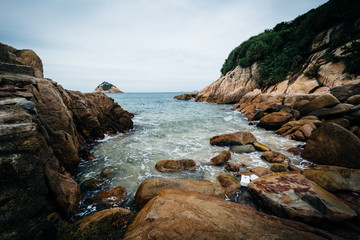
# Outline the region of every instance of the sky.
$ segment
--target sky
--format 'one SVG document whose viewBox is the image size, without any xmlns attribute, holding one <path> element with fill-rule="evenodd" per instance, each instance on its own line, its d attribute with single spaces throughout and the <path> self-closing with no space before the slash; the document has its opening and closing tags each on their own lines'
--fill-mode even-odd
<svg viewBox="0 0 360 240">
<path fill-rule="evenodd" d="M 41 57 L 44 67 L 44 76 L 58 82 L 66 89 L 91 92 L 103 81 L 109 82 L 126 92 L 189 92 L 202 89 L 220 76 L 220 70 L 229 53 L 243 41 L 268 29 L 283 21 L 289 21 L 306 12 L 323 4 L 326 0 L 152 0 L 7 0 L 0 0 L 0 42 L 21 49 L 32 49 Z"/>
</svg>

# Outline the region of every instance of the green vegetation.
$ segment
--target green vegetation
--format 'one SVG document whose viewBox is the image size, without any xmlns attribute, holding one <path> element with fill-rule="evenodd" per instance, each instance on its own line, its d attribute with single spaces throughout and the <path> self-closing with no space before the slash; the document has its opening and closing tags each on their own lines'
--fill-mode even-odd
<svg viewBox="0 0 360 240">
<path fill-rule="evenodd" d="M 233 50 L 225 61 L 221 70 L 223 75 L 240 65 L 242 67 L 248 67 L 257 61 L 259 65 L 260 84 L 264 86 L 274 84 L 285 79 L 287 75 L 299 71 L 304 62 L 312 53 L 311 45 L 318 34 L 328 29 L 337 25 L 342 24 L 341 30 L 336 29 L 336 39 L 322 48 L 329 48 L 329 52 L 335 48 L 340 46 L 354 39 L 360 38 L 360 20 L 356 21 L 360 18 L 360 0 L 331 0 L 317 9 L 312 9 L 307 13 L 298 17 L 292 21 L 279 23 L 272 30 L 266 30 L 262 33 L 249 39 L 241 44 Z M 351 59 L 346 59 L 346 71 L 354 73 L 360 74 L 359 66 L 360 58 L 358 53 Z M 353 43 L 354 49 L 350 51 L 359 51 L 358 45 Z"/>
<path fill-rule="evenodd" d="M 304 75 L 310 79 L 311 78 L 315 78 L 317 79 L 319 75 L 318 72 L 320 68 L 320 65 L 317 64 L 313 66 L 308 69 L 304 74 Z"/>
<path fill-rule="evenodd" d="M 111 89 L 113 85 L 105 81 L 102 83 L 102 88 L 105 92 L 106 91 Z"/>
</svg>

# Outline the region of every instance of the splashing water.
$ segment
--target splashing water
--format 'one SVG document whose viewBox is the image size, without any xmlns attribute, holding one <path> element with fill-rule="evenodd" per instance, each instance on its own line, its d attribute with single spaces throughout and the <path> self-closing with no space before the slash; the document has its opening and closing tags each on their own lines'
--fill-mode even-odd
<svg viewBox="0 0 360 240">
<path fill-rule="evenodd" d="M 247 120 L 239 112 L 228 110 L 233 105 L 222 105 L 207 103 L 200 103 L 192 101 L 179 101 L 172 98 L 179 93 L 125 93 L 121 94 L 108 94 L 125 109 L 138 114 L 133 119 L 135 126 L 131 133 L 108 136 L 92 146 L 92 152 L 95 157 L 91 164 L 87 161 L 82 161 L 75 173 L 75 177 L 80 186 L 87 180 L 91 178 L 102 179 L 101 188 L 94 190 L 83 190 L 83 198 L 85 199 L 95 195 L 107 189 L 120 185 L 127 189 L 127 198 L 121 206 L 133 210 L 133 199 L 136 191 L 141 182 L 151 177 L 160 177 L 204 179 L 215 182 L 219 173 L 224 172 L 224 167 L 203 165 L 226 148 L 209 145 L 209 139 L 215 135 L 240 131 L 251 131 L 259 142 L 266 144 L 274 151 L 278 151 L 288 156 L 294 165 L 303 168 L 301 164 L 305 162 L 301 157 L 292 155 L 284 150 L 301 144 L 277 135 L 272 132 L 249 125 Z M 155 164 L 161 160 L 175 160 L 183 158 L 189 158 L 195 160 L 199 166 L 195 172 L 161 173 L 155 169 Z M 230 162 L 242 163 L 251 168 L 261 166 L 269 168 L 268 164 L 261 160 L 261 152 L 240 154 L 233 153 Z M 86 215 L 96 210 L 93 206 L 87 206 L 83 205 L 80 216 Z M 101 171 L 107 167 L 113 168 L 113 172 L 106 177 L 101 176 Z"/>
</svg>

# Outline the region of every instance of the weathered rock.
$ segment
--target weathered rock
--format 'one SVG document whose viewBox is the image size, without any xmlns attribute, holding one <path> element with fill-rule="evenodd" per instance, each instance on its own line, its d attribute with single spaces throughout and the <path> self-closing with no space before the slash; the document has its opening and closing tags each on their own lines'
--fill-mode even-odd
<svg viewBox="0 0 360 240">
<path fill-rule="evenodd" d="M 331 94 L 325 94 L 318 97 L 306 104 L 299 108 L 301 115 L 306 115 L 311 112 L 318 109 L 324 108 L 331 107 L 339 103 L 340 103 L 338 99 Z"/>
<path fill-rule="evenodd" d="M 301 155 L 302 149 L 301 149 L 298 147 L 292 147 L 286 150 L 286 151 L 294 155 Z"/>
<path fill-rule="evenodd" d="M 155 166 L 156 169 L 161 172 L 177 172 L 181 171 L 186 170 L 192 171 L 196 169 L 196 163 L 194 160 L 190 159 L 181 159 L 179 160 L 162 160 L 158 162 L 157 163 Z"/>
<path fill-rule="evenodd" d="M 353 126 L 350 128 L 350 132 L 354 134 L 360 138 L 360 127 L 358 126 Z"/>
<path fill-rule="evenodd" d="M 205 180 L 178 179 L 162 178 L 151 178 L 141 183 L 137 190 L 135 197 L 135 205 L 137 210 L 140 210 L 147 202 L 153 198 L 160 192 L 165 189 L 172 189 L 184 191 L 188 191 L 201 193 L 212 196 L 223 198 L 225 194 L 225 192 L 221 185 L 213 183 L 209 181 Z"/>
<path fill-rule="evenodd" d="M 181 159 L 176 161 L 179 162 L 182 167 L 183 165 L 184 170 L 192 171 L 196 170 L 197 166 L 195 161 L 191 159 Z"/>
<path fill-rule="evenodd" d="M 197 93 L 190 93 L 188 94 L 183 94 L 175 96 L 174 95 L 174 99 L 180 100 L 184 100 L 187 101 L 192 99 L 196 97 Z"/>
<path fill-rule="evenodd" d="M 353 169 L 341 167 L 321 165 L 317 165 L 314 169 L 306 169 L 303 171 L 303 175 L 325 189 L 332 192 L 339 191 L 347 191 L 360 192 L 360 169 Z"/>
<path fill-rule="evenodd" d="M 237 145 L 231 146 L 230 151 L 237 153 L 249 153 L 254 152 L 256 151 L 253 145 L 249 144 L 245 145 Z"/>
<path fill-rule="evenodd" d="M 271 165 L 270 170 L 273 172 L 286 172 L 288 170 L 289 164 L 288 162 L 284 162 L 282 163 L 275 163 Z"/>
<path fill-rule="evenodd" d="M 296 121 L 291 121 L 285 124 L 279 129 L 275 132 L 284 136 L 289 135 L 290 135 L 290 139 L 301 141 L 306 141 L 311 135 L 312 131 L 322 124 L 322 122 L 318 120 L 318 118 L 314 116 L 314 119 L 312 119 L 308 116 Z"/>
<path fill-rule="evenodd" d="M 351 96 L 355 95 L 360 94 L 360 80 L 355 80 L 357 81 L 352 81 L 348 82 L 343 85 L 339 86 L 337 86 L 331 89 L 331 94 L 341 101 L 342 102 L 343 102 Z"/>
<path fill-rule="evenodd" d="M 119 207 L 121 203 L 122 203 L 126 196 L 126 190 L 125 188 L 121 186 L 117 186 L 117 187 L 112 188 L 105 191 L 90 198 L 86 200 L 85 201 L 86 204 L 95 204 L 99 207 L 101 208 L 106 207 L 108 208 Z"/>
<path fill-rule="evenodd" d="M 243 131 L 238 132 L 229 134 L 218 135 L 211 138 L 210 139 L 210 143 L 211 145 L 224 146 L 243 145 L 250 144 L 256 142 L 258 142 L 257 141 L 253 134 L 249 132 Z"/>
<path fill-rule="evenodd" d="M 261 177 L 265 175 L 270 174 L 273 172 L 268 169 L 264 167 L 256 167 L 254 168 L 253 168 L 245 172 L 240 173 L 243 175 L 250 175 L 254 174 L 258 176 L 259 177 Z"/>
<path fill-rule="evenodd" d="M 257 126 L 260 127 L 270 130 L 275 130 L 280 128 L 281 126 L 290 121 L 295 120 L 292 115 L 292 114 L 284 112 L 273 112 L 275 113 L 271 113 L 261 118 L 260 121 Z"/>
<path fill-rule="evenodd" d="M 349 131 L 342 127 L 336 124 L 330 123 L 325 123 L 319 128 L 314 131 L 309 139 L 306 144 L 304 150 L 301 155 L 303 158 L 318 164 L 341 166 L 351 168 L 360 168 L 360 158 L 357 156 L 360 156 L 360 139 Z"/>
<path fill-rule="evenodd" d="M 337 222 L 354 217 L 357 214 L 343 202 L 330 193 L 323 189 L 313 182 L 307 179 L 302 175 L 298 173 L 275 173 L 273 174 L 269 174 L 253 181 L 248 186 L 248 190 L 258 199 L 262 206 L 270 210 L 272 214 L 283 217 L 287 217 L 295 219 L 300 219 L 307 222 L 313 221 L 317 222 L 326 219 Z"/>
<path fill-rule="evenodd" d="M 345 103 L 341 103 L 334 106 L 335 107 L 327 108 L 321 108 L 308 113 L 308 115 L 311 115 L 316 116 L 321 119 L 327 119 L 336 118 L 340 117 L 345 114 L 354 107 L 354 105 Z"/>
<path fill-rule="evenodd" d="M 261 155 L 261 159 L 262 158 L 268 162 L 273 163 L 281 163 L 285 161 L 290 161 L 288 157 L 283 154 L 279 152 L 273 151 L 266 151 Z"/>
<path fill-rule="evenodd" d="M 254 142 L 253 145 L 254 146 L 256 150 L 261 151 L 271 151 L 271 149 L 266 145 L 258 142 Z"/>
<path fill-rule="evenodd" d="M 360 103 L 360 94 L 356 94 L 358 95 L 354 95 L 348 98 L 347 98 L 346 102 L 350 104 L 357 105 L 359 105 Z"/>
<path fill-rule="evenodd" d="M 76 231 L 72 233 L 69 237 L 73 239 L 90 239 L 94 240 L 101 239 L 121 239 L 124 237 L 125 233 L 130 225 L 134 221 L 135 216 L 132 212 L 126 209 L 118 208 L 111 208 L 113 209 L 108 209 L 98 212 L 92 214 L 76 222 L 75 224 L 77 227 Z"/>
<path fill-rule="evenodd" d="M 138 214 L 136 218 L 127 231 L 124 239 L 128 240 L 133 239 L 260 239 L 264 238 L 271 239 L 329 239 L 337 237 L 320 230 L 301 223 L 264 214 L 244 205 L 197 193 L 171 190 L 164 190 L 155 198 L 148 203 Z"/>
<path fill-rule="evenodd" d="M 95 190 L 99 189 L 105 184 L 107 180 L 99 177 L 97 176 L 93 177 L 91 177 L 82 182 L 81 187 L 82 189 L 87 190 Z"/>
<path fill-rule="evenodd" d="M 110 83 L 106 81 L 103 82 L 96 87 L 93 92 L 108 93 L 123 93 L 122 91 L 117 88 L 117 87 Z"/>
<path fill-rule="evenodd" d="M 350 127 L 350 121 L 348 119 L 344 118 L 335 118 L 337 119 L 333 119 L 325 121 L 327 123 L 334 123 L 339 125 L 347 129 L 351 128 Z"/>
<path fill-rule="evenodd" d="M 236 192 L 241 188 L 240 181 L 238 178 L 230 174 L 225 173 L 221 173 L 217 178 L 217 179 L 222 187 L 224 188 L 225 192 L 226 195 L 229 196 L 233 195 Z"/>
<path fill-rule="evenodd" d="M 105 177 L 109 177 L 113 175 L 118 175 L 125 176 L 125 175 L 127 171 L 126 169 L 118 167 L 119 166 L 108 166 L 104 168 L 103 168 L 101 172 L 101 176 Z"/>
<path fill-rule="evenodd" d="M 226 150 L 223 151 L 218 155 L 214 157 L 210 160 L 210 164 L 219 166 L 225 164 L 230 160 L 231 156 L 231 155 L 230 151 Z"/>
<path fill-rule="evenodd" d="M 240 166 L 239 165 L 235 163 L 230 162 L 226 164 L 225 169 L 230 172 L 238 172 L 240 170 Z"/>
</svg>

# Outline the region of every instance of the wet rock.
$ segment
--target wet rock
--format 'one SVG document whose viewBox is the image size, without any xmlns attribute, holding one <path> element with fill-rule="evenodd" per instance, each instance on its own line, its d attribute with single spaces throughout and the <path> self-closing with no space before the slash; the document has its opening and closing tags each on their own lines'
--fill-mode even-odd
<svg viewBox="0 0 360 240">
<path fill-rule="evenodd" d="M 95 190 L 99 189 L 106 183 L 106 179 L 105 179 L 98 177 L 92 177 L 82 182 L 81 187 L 82 189 L 87 190 Z"/>
<path fill-rule="evenodd" d="M 280 128 L 281 126 L 290 121 L 295 120 L 292 115 L 292 114 L 285 112 L 273 112 L 275 113 L 271 113 L 261 118 L 259 124 L 256 126 L 261 127 L 270 130 L 275 130 Z"/>
<path fill-rule="evenodd" d="M 113 175 L 118 174 L 125 175 L 127 171 L 125 171 L 127 170 L 119 167 L 113 166 L 108 166 L 103 169 L 102 168 L 101 175 L 101 176 L 105 177 L 109 177 Z"/>
<path fill-rule="evenodd" d="M 347 191 L 360 192 L 360 169 L 353 169 L 341 167 L 323 165 L 319 165 L 312 169 L 306 169 L 303 171 L 303 175 L 325 189 L 332 192 L 339 191 Z"/>
<path fill-rule="evenodd" d="M 275 173 L 273 174 L 266 175 L 252 182 L 248 186 L 248 190 L 258 199 L 262 206 L 270 210 L 272 214 L 283 217 L 287 217 L 295 219 L 300 219 L 307 222 L 317 222 L 326 219 L 336 222 L 352 218 L 357 214 L 342 201 L 313 182 L 307 179 L 303 175 L 296 173 Z"/>
<path fill-rule="evenodd" d="M 260 157 L 268 162 L 273 163 L 281 163 L 285 161 L 290 161 L 288 157 L 283 154 L 279 152 L 273 151 L 265 151 Z"/>
<path fill-rule="evenodd" d="M 302 149 L 301 149 L 298 147 L 292 147 L 286 150 L 286 151 L 292 154 L 297 156 L 300 155 L 301 155 Z"/>
<path fill-rule="evenodd" d="M 222 187 L 223 187 L 227 196 L 231 196 L 241 188 L 240 181 L 238 178 L 230 174 L 225 173 L 221 173 L 217 178 L 217 179 Z"/>
<path fill-rule="evenodd" d="M 185 170 L 193 171 L 197 168 L 196 163 L 194 160 L 190 159 L 181 159 L 179 160 L 162 160 L 158 162 L 155 166 L 156 169 L 161 172 L 177 172 Z"/>
<path fill-rule="evenodd" d="M 92 214 L 76 222 L 75 224 L 77 227 L 76 231 L 71 234 L 71 239 L 90 239 L 94 240 L 101 239 L 121 239 L 124 237 L 125 233 L 130 225 L 134 221 L 135 216 L 132 212 L 126 209 L 118 208 L 111 208 L 113 209 L 108 209 L 98 212 Z"/>
<path fill-rule="evenodd" d="M 101 208 L 106 207 L 108 208 L 119 207 L 121 203 L 122 203 L 126 196 L 126 190 L 125 188 L 121 186 L 117 186 L 117 187 L 112 188 L 94 196 L 90 198 L 85 201 L 85 204 L 95 204 Z"/>
<path fill-rule="evenodd" d="M 210 164 L 219 166 L 225 164 L 230 160 L 231 156 L 231 155 L 230 151 L 226 150 L 223 151 L 218 155 L 214 157 L 210 160 Z"/>
<path fill-rule="evenodd" d="M 239 145 L 231 146 L 230 151 L 237 153 L 249 153 L 254 152 L 256 151 L 253 145 L 249 144 L 245 145 Z"/>
<path fill-rule="evenodd" d="M 250 175 L 254 174 L 259 177 L 261 177 L 265 175 L 270 174 L 273 172 L 268 169 L 264 167 L 256 167 L 254 168 L 253 168 L 245 172 L 244 172 L 240 174 L 245 175 L 251 176 Z"/>
<path fill-rule="evenodd" d="M 318 109 L 324 108 L 331 107 L 335 105 L 340 103 L 340 101 L 335 97 L 331 94 L 324 94 L 312 100 L 308 103 L 304 105 L 300 108 L 298 109 L 300 112 L 302 116 L 306 115 L 311 112 Z"/>
<path fill-rule="evenodd" d="M 175 96 L 174 95 L 174 99 L 180 100 L 184 100 L 187 101 L 192 99 L 196 97 L 197 94 L 195 93 L 191 94 L 183 94 Z"/>
<path fill-rule="evenodd" d="M 256 150 L 261 151 L 271 151 L 271 149 L 266 145 L 258 142 L 254 142 L 253 145 L 254 146 Z"/>
<path fill-rule="evenodd" d="M 286 172 L 288 170 L 289 164 L 286 162 L 282 162 L 284 163 L 275 163 L 271 165 L 270 170 L 273 172 Z"/>
<path fill-rule="evenodd" d="M 318 164 L 331 165 L 346 167 L 351 168 L 360 168 L 360 158 L 357 156 L 360 156 L 360 139 L 349 131 L 342 127 L 336 124 L 330 123 L 325 123 L 319 128 L 315 130 L 307 142 L 305 147 L 301 155 L 303 158 Z"/>
<path fill-rule="evenodd" d="M 211 138 L 210 139 L 210 143 L 211 145 L 224 146 L 243 145 L 250 144 L 256 142 L 258 142 L 257 141 L 253 134 L 249 132 L 243 131 L 238 132 L 229 134 L 218 135 Z"/>
<path fill-rule="evenodd" d="M 235 163 L 230 162 L 226 164 L 225 169 L 230 172 L 239 172 L 240 168 L 240 167 L 239 165 Z"/>
<path fill-rule="evenodd" d="M 205 180 L 179 179 L 162 178 L 151 178 L 141 183 L 137 190 L 135 197 L 135 205 L 137 210 L 139 210 L 149 201 L 153 198 L 160 192 L 165 189 L 171 189 L 184 191 L 188 191 L 202 193 L 208 195 L 222 198 L 225 196 L 225 192 L 221 185 L 213 183 L 209 181 Z"/>
<path fill-rule="evenodd" d="M 240 239 L 262 239 L 265 235 L 267 239 L 318 239 L 337 238 L 328 233 L 301 223 L 264 214 L 244 205 L 197 193 L 172 190 L 164 190 L 155 198 L 146 205 L 138 214 L 136 218 L 127 231 L 124 239 L 128 240 L 133 239 Z"/>
</svg>

